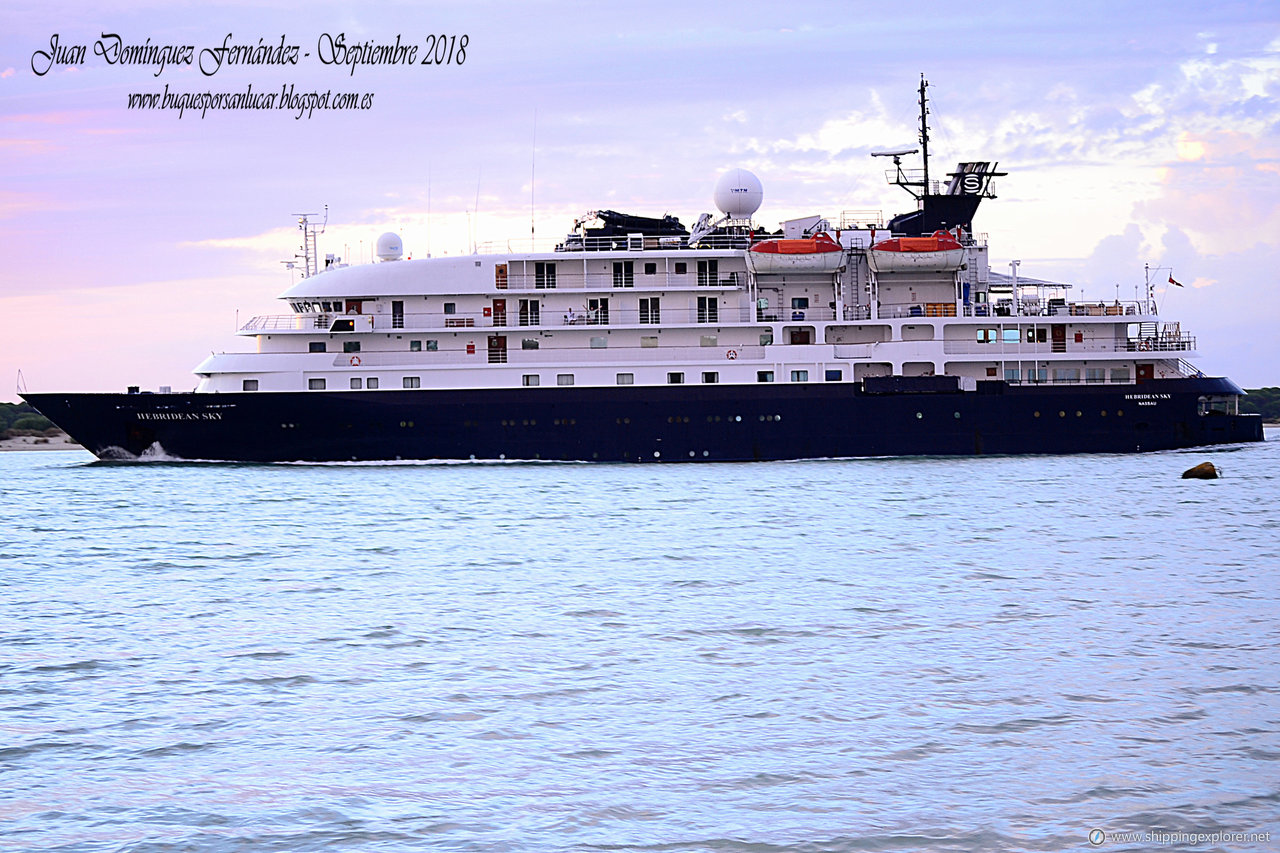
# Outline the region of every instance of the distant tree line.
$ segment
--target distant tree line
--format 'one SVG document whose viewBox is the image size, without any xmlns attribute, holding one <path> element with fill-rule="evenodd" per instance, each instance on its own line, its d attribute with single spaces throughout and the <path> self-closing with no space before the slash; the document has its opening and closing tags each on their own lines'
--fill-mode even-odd
<svg viewBox="0 0 1280 853">
<path fill-rule="evenodd" d="M 1254 413 L 1261 414 L 1266 421 L 1280 421 L 1280 387 L 1265 387 L 1258 389 L 1247 389 L 1249 395 L 1241 399 L 1239 408 L 1242 413 Z"/>
<path fill-rule="evenodd" d="M 27 403 L 0 403 L 0 436 L 5 438 L 20 435 L 42 434 L 50 430 L 56 430 L 52 422 L 39 413 Z"/>
</svg>

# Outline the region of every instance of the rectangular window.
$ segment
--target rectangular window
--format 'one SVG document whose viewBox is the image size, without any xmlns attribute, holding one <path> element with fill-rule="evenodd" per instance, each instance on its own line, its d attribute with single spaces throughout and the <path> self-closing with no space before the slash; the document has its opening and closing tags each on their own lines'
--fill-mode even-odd
<svg viewBox="0 0 1280 853">
<path fill-rule="evenodd" d="M 418 352 L 422 351 L 422 341 L 418 340 L 411 340 L 409 343 L 409 351 L 414 352 Z"/>
<path fill-rule="evenodd" d="M 1047 368 L 1036 368 L 1034 369 L 1028 369 L 1026 373 L 1028 380 L 1032 382 L 1047 382 Z"/>
<path fill-rule="evenodd" d="M 425 340 L 425 350 L 433 352 L 438 350 L 438 340 Z"/>
<path fill-rule="evenodd" d="M 1017 344 L 1020 340 L 1019 330 L 1016 328 L 1004 328 L 1002 334 L 1002 339 L 1004 344 Z"/>
<path fill-rule="evenodd" d="M 540 346 L 540 339 L 522 339 L 522 343 L 521 346 L 523 350 L 537 350 Z"/>
<path fill-rule="evenodd" d="M 324 390 L 326 386 L 326 380 L 323 378 L 310 378 L 308 381 L 308 386 L 309 390 Z"/>
<path fill-rule="evenodd" d="M 630 385 L 634 384 L 634 374 L 630 373 L 618 373 L 616 376 L 616 384 L 621 385 Z"/>
<path fill-rule="evenodd" d="M 643 348 L 655 348 L 659 345 L 657 336 L 641 336 L 640 341 L 640 346 Z"/>
<path fill-rule="evenodd" d="M 420 377 L 414 376 L 403 377 L 403 388 L 408 389 L 415 389 L 420 387 Z"/>
<path fill-rule="evenodd" d="M 669 372 L 667 375 L 667 384 L 684 384 L 684 372 Z"/>
<path fill-rule="evenodd" d="M 719 380 L 719 375 L 717 371 L 704 371 L 702 374 L 702 384 L 716 384 Z"/>
<path fill-rule="evenodd" d="M 702 335 L 700 338 L 700 346 L 705 347 L 714 347 L 718 346 L 718 337 L 714 335 Z"/>
<path fill-rule="evenodd" d="M 379 385 L 379 379 L 376 377 L 369 377 L 366 382 L 366 388 L 369 390 L 374 390 L 378 389 Z"/>
<path fill-rule="evenodd" d="M 757 381 L 763 383 L 770 383 L 774 381 L 774 371 L 757 371 Z"/>
<path fill-rule="evenodd" d="M 1019 382 L 1021 377 L 1020 374 L 1020 369 L 1014 368 L 1005 368 L 1005 382 Z"/>
<path fill-rule="evenodd" d="M 613 287 L 634 287 L 634 261 L 615 261 L 613 264 Z"/>
<path fill-rule="evenodd" d="M 540 325 L 540 302 L 536 299 L 519 299 L 518 323 L 522 326 L 533 326 Z"/>
<path fill-rule="evenodd" d="M 570 386 L 574 384 L 574 374 L 557 374 L 557 385 L 564 386 Z"/>
<path fill-rule="evenodd" d="M 343 353 L 356 353 L 360 352 L 361 346 L 360 341 L 343 341 Z"/>
<path fill-rule="evenodd" d="M 656 263 L 652 262 L 646 262 L 644 265 L 644 275 L 656 275 Z"/>
<path fill-rule="evenodd" d="M 793 297 L 791 300 L 791 305 L 792 309 L 809 309 L 809 297 Z"/>
<path fill-rule="evenodd" d="M 522 384 L 527 387 L 538 386 L 540 383 L 540 378 L 538 374 L 522 375 Z"/>
<path fill-rule="evenodd" d="M 1047 334 L 1048 330 L 1041 328 L 1037 329 L 1029 328 L 1026 331 L 1026 343 L 1046 343 L 1048 339 Z"/>
<path fill-rule="evenodd" d="M 1085 378 L 1087 383 L 1101 383 L 1105 381 L 1105 368 L 1085 368 Z"/>
<path fill-rule="evenodd" d="M 697 286 L 713 286 L 717 284 L 718 278 L 718 261 L 714 259 L 697 261 Z"/>
<path fill-rule="evenodd" d="M 807 370 L 791 370 L 791 382 L 808 382 L 809 375 Z"/>
<path fill-rule="evenodd" d="M 535 288 L 540 289 L 555 289 L 557 285 L 556 280 L 556 264 L 553 262 L 535 262 Z"/>
<path fill-rule="evenodd" d="M 404 328 L 404 304 L 403 300 L 392 300 L 392 328 Z"/>
<path fill-rule="evenodd" d="M 350 382 L 350 388 L 353 390 L 360 390 L 362 387 L 362 379 L 359 377 L 351 377 Z"/>
<path fill-rule="evenodd" d="M 674 266 L 674 274 L 679 275 L 687 275 L 687 262 L 676 262 Z"/>
<path fill-rule="evenodd" d="M 590 337 L 590 348 L 596 349 L 599 348 L 607 348 L 608 338 L 600 336 Z"/>
<path fill-rule="evenodd" d="M 255 379 L 244 379 L 242 382 L 242 390 L 247 392 L 256 391 L 259 389 L 259 380 Z"/>
<path fill-rule="evenodd" d="M 639 301 L 639 323 L 644 324 L 660 324 L 660 297 L 642 297 Z"/>
<path fill-rule="evenodd" d="M 1128 367 L 1119 367 L 1111 369 L 1110 377 L 1112 382 L 1117 382 L 1124 383 L 1130 381 L 1130 371 Z"/>
<path fill-rule="evenodd" d="M 308 343 L 310 353 L 322 353 L 326 352 L 326 343 L 322 341 L 318 342 L 313 342 Z"/>
<path fill-rule="evenodd" d="M 1055 382 L 1079 382 L 1080 373 L 1078 368 L 1055 368 L 1053 372 L 1053 378 Z"/>
<path fill-rule="evenodd" d="M 447 315 L 451 315 L 456 313 L 456 303 L 450 302 L 446 302 L 443 306 L 443 312 Z"/>
<path fill-rule="evenodd" d="M 715 297 L 699 296 L 697 299 L 697 310 L 698 322 L 703 323 L 714 323 L 718 322 L 718 299 Z"/>
<path fill-rule="evenodd" d="M 841 369 L 827 369 L 825 372 L 825 381 L 830 382 L 837 382 L 842 381 L 843 374 Z"/>
<path fill-rule="evenodd" d="M 771 331 L 767 333 L 762 333 L 759 338 L 761 346 L 767 346 L 772 344 L 774 339 Z"/>
</svg>

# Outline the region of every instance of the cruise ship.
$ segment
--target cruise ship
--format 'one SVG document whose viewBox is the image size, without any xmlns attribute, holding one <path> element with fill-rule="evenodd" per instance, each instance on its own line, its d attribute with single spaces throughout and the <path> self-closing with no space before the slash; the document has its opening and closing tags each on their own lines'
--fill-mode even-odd
<svg viewBox="0 0 1280 853">
<path fill-rule="evenodd" d="M 256 341 L 255 351 L 214 354 L 198 366 L 194 393 L 23 393 L 24 398 L 102 460 L 149 458 L 259 462 L 405 460 L 733 461 L 897 455 L 1134 452 L 1262 440 L 1261 418 L 1237 411 L 1242 389 L 1229 379 L 1200 373 L 1195 334 L 1158 314 L 1152 274 L 1134 300 L 1074 299 L 1069 286 L 993 271 L 986 234 L 973 228 L 974 214 L 1001 174 L 993 162 L 963 162 L 940 181 L 929 178 L 926 88 L 921 82 L 920 147 L 876 153 L 893 161 L 887 177 L 912 195 L 909 211 L 886 219 L 878 210 L 819 211 L 767 231 L 752 220 L 764 196 L 757 176 L 732 169 L 715 186 L 718 215 L 702 214 L 689 229 L 673 216 L 645 217 L 598 209 L 580 218 L 555 250 L 404 259 L 397 234 L 379 237 L 376 262 L 352 265 L 318 253 L 318 223 L 300 218 L 302 278 L 282 295 L 282 314 L 255 317 L 239 330 Z M 918 153 L 924 169 L 904 169 L 903 160 Z"/>
</svg>

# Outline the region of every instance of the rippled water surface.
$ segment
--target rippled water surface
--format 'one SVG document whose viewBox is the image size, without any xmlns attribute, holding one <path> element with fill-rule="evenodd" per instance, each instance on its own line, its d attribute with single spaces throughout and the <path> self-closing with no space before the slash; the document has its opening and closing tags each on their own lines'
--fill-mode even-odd
<svg viewBox="0 0 1280 853">
<path fill-rule="evenodd" d="M 1152 849 L 1123 832 L 1271 833 L 1273 841 L 1200 842 L 1195 850 L 1274 849 L 1280 825 L 1280 440 L 1256 446 L 1137 456 L 873 460 L 731 465 L 338 465 L 96 464 L 80 452 L 0 453 L 0 492 L 7 515 L 0 537 L 0 849 L 74 851 L 837 851 L 1090 849 L 1088 831 L 1101 828 L 1106 849 Z M 1209 459 L 1225 470 L 1219 481 L 1181 481 L 1181 471 Z"/>
</svg>

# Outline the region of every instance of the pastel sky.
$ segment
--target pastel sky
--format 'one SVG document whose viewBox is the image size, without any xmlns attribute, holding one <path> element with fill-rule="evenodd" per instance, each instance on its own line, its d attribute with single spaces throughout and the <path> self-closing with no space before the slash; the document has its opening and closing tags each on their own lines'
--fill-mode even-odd
<svg viewBox="0 0 1280 853">
<path fill-rule="evenodd" d="M 1073 284 L 1075 297 L 1132 298 L 1148 264 L 1188 286 L 1160 291 L 1162 313 L 1198 338 L 1204 372 L 1229 375 L 1245 386 L 1280 385 L 1280 6 L 1273 2 L 915 3 L 644 3 L 475 2 L 461 3 L 68 3 L 7 0 L 0 12 L 0 262 L 0 400 L 15 400 L 18 371 L 30 390 L 121 390 L 126 386 L 193 388 L 191 369 L 209 352 L 253 347 L 233 330 L 255 314 L 284 313 L 275 298 L 291 285 L 297 212 L 330 211 L 320 249 L 356 261 L 385 230 L 400 231 L 412 256 L 468 253 L 473 244 L 552 246 L 585 211 L 606 207 L 644 215 L 674 214 L 688 225 L 712 207 L 714 181 L 728 167 L 745 167 L 761 177 L 766 195 L 756 220 L 769 227 L 795 216 L 872 209 L 891 215 L 911 207 L 869 152 L 915 141 L 919 74 L 930 79 L 933 172 L 967 159 L 995 159 L 1006 172 L 974 222 L 990 238 L 993 268 Z M 186 112 L 128 109 L 130 93 L 245 92 L 328 91 L 373 95 L 368 109 L 322 110 L 298 119 L 292 110 Z M 197 53 L 223 44 L 299 46 L 296 66 L 226 66 L 208 77 L 193 65 L 113 65 L 93 49 L 107 32 L 132 45 L 193 45 Z M 324 65 L 318 58 L 324 38 L 418 45 L 419 62 L 432 35 L 468 36 L 463 64 L 371 68 Z M 60 44 L 85 46 L 85 59 L 35 74 L 56 33 Z"/>
</svg>

